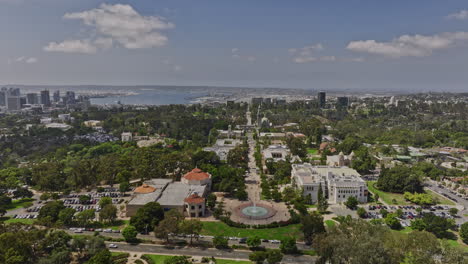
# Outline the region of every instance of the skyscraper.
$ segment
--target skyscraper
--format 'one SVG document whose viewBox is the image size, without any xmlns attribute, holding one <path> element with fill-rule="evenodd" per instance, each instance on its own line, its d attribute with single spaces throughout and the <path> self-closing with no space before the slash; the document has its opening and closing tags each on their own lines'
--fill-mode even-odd
<svg viewBox="0 0 468 264">
<path fill-rule="evenodd" d="M 345 108 L 348 108 L 349 104 L 349 98 L 347 97 L 337 97 L 337 106 L 335 107 L 343 109 Z"/>
<path fill-rule="evenodd" d="M 26 96 L 26 100 L 27 104 L 38 104 L 38 95 L 35 93 L 28 93 Z"/>
<path fill-rule="evenodd" d="M 21 104 L 20 89 L 18 88 L 9 88 L 6 92 L 5 100 L 7 109 L 13 111 L 22 109 L 21 108 Z"/>
<path fill-rule="evenodd" d="M 64 103 L 67 104 L 74 104 L 76 103 L 75 94 L 73 91 L 68 91 L 67 90 L 66 95 L 64 98 Z"/>
<path fill-rule="evenodd" d="M 45 91 L 41 91 L 40 96 L 41 94 L 41 104 L 42 104 L 47 107 L 50 107 L 51 105 L 50 99 L 50 95 L 48 90 L 43 90 Z"/>
<path fill-rule="evenodd" d="M 55 102 L 59 102 L 60 100 L 60 91 L 58 90 L 54 92 L 53 95 L 53 101 Z"/>
<path fill-rule="evenodd" d="M 6 101 L 7 89 L 6 87 L 2 87 L 0 91 L 0 106 L 6 106 Z"/>
<path fill-rule="evenodd" d="M 326 102 L 326 93 L 324 91 L 320 91 L 318 94 L 318 100 L 320 109 L 321 108 L 325 108 Z"/>
</svg>

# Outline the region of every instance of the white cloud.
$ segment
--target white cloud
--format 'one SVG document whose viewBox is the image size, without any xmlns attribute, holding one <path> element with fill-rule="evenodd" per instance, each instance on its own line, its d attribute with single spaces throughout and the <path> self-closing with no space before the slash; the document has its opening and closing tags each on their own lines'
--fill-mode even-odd
<svg viewBox="0 0 468 264">
<path fill-rule="evenodd" d="M 94 43 L 96 46 L 102 49 L 108 49 L 112 48 L 113 44 L 113 39 L 111 38 L 99 38 L 95 40 Z"/>
<path fill-rule="evenodd" d="M 12 60 L 13 59 L 8 59 L 8 64 L 16 63 L 20 63 L 33 64 L 38 62 L 38 59 L 35 57 L 30 57 L 22 56 L 17 58 Z"/>
<path fill-rule="evenodd" d="M 24 61 L 28 64 L 31 64 L 39 62 L 38 61 L 38 59 L 34 57 L 31 57 L 27 59 Z"/>
<path fill-rule="evenodd" d="M 468 19 L 468 10 L 462 10 L 456 13 L 453 13 L 448 15 L 447 18 L 451 19 L 464 20 Z"/>
<path fill-rule="evenodd" d="M 240 54 L 240 50 L 237 48 L 232 48 L 231 51 L 231 57 L 234 59 L 238 59 L 245 60 L 249 62 L 254 62 L 258 59 L 255 56 L 251 55 L 246 55 Z"/>
<path fill-rule="evenodd" d="M 288 49 L 288 52 L 293 55 L 293 61 L 297 63 L 305 63 L 318 61 L 322 60 L 314 55 L 314 54 L 323 50 L 324 50 L 324 46 L 320 43 L 319 43 L 311 45 L 300 48 L 292 48 Z M 329 60 L 330 59 L 334 56 L 329 56 L 330 58 L 328 58 Z M 324 61 L 327 60 L 326 57 Z"/>
<path fill-rule="evenodd" d="M 94 53 L 101 49 L 106 49 L 111 48 L 114 44 L 118 44 L 128 49 L 136 49 L 160 47 L 166 45 L 169 38 L 160 31 L 174 28 L 175 26 L 161 17 L 155 16 L 144 16 L 140 14 L 129 5 L 119 4 L 112 5 L 108 4 L 102 4 L 97 8 L 81 12 L 67 13 L 64 15 L 64 19 L 71 19 L 80 20 L 87 26 L 91 27 L 94 33 L 97 35 L 95 39 L 76 40 L 72 43 L 71 41 L 59 43 L 51 42 L 45 49 L 47 50 L 68 52 L 75 49 L 61 48 L 61 44 L 68 46 L 73 44 L 82 46 L 77 49 L 78 53 Z"/>
<path fill-rule="evenodd" d="M 88 54 L 93 54 L 97 52 L 97 47 L 93 45 L 90 41 L 91 40 L 66 40 L 64 41 L 59 43 L 55 42 L 51 42 L 46 46 L 44 48 L 45 51 L 52 52 L 75 53 Z"/>
<path fill-rule="evenodd" d="M 176 72 L 180 72 L 182 69 L 183 68 L 179 65 L 174 65 L 173 70 Z"/>
<path fill-rule="evenodd" d="M 378 42 L 374 40 L 369 40 L 353 41 L 348 44 L 346 48 L 352 51 L 374 54 L 397 58 L 407 56 L 422 57 L 431 55 L 433 51 L 452 47 L 455 44 L 460 41 L 468 40 L 468 32 L 448 32 L 430 36 L 418 35 L 404 35 L 394 39 L 389 42 Z"/>
</svg>

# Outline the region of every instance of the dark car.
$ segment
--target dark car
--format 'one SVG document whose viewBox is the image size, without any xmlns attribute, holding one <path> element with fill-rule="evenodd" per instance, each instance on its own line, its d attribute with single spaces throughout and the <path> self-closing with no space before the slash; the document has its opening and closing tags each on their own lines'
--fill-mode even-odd
<svg viewBox="0 0 468 264">
<path fill-rule="evenodd" d="M 244 244 L 247 242 L 247 238 L 240 238 L 239 241 L 239 243 Z"/>
</svg>

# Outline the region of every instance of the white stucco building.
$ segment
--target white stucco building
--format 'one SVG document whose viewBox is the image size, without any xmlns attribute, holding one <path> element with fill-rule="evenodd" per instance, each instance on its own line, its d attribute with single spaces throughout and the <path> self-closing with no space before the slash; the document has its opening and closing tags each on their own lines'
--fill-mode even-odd
<svg viewBox="0 0 468 264">
<path fill-rule="evenodd" d="M 293 164 L 291 175 L 295 187 L 303 189 L 303 196 L 309 196 L 313 203 L 316 203 L 318 199 L 318 192 L 321 184 L 323 193 L 328 198 L 328 202 L 332 204 L 343 203 L 351 196 L 356 197 L 359 202 L 363 203 L 367 202 L 368 191 L 366 183 L 360 176 L 360 174 L 355 170 L 345 166 L 313 166 L 307 162 L 303 164 Z"/>
</svg>

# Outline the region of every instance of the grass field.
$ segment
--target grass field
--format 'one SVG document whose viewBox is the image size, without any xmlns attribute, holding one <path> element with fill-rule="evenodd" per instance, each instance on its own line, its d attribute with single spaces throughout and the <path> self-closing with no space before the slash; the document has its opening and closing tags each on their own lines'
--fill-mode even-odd
<svg viewBox="0 0 468 264">
<path fill-rule="evenodd" d="M 454 205 L 456 204 L 452 201 L 442 196 L 437 194 L 431 190 L 426 189 L 426 193 L 430 194 L 433 198 L 439 201 L 438 204 L 447 205 Z"/>
<path fill-rule="evenodd" d="M 9 219 L 4 221 L 5 224 L 14 223 L 20 223 L 32 225 L 35 220 L 36 219 L 15 219 L 11 218 Z"/>
<path fill-rule="evenodd" d="M 318 150 L 317 149 L 309 148 L 307 150 L 308 154 L 315 155 L 319 154 L 318 153 Z"/>
<path fill-rule="evenodd" d="M 151 260 L 154 264 L 163 264 L 165 260 L 171 257 L 172 256 L 160 255 L 155 255 L 149 254 L 145 254 L 144 256 Z"/>
<path fill-rule="evenodd" d="M 32 206 L 34 199 L 30 198 L 21 198 L 23 199 L 13 200 L 11 204 L 6 207 L 7 210 L 11 210 L 19 208 L 26 208 Z"/>
<path fill-rule="evenodd" d="M 250 264 L 253 262 L 247 261 L 241 261 L 225 259 L 216 259 L 216 263 L 219 264 Z"/>
<path fill-rule="evenodd" d="M 144 255 L 147 259 L 148 258 L 153 262 L 150 264 L 163 264 L 165 260 L 173 256 L 161 255 L 146 254 Z M 216 258 L 216 263 L 219 264 L 250 264 L 253 262 L 247 261 L 241 261 L 225 259 L 220 259 Z"/>
<path fill-rule="evenodd" d="M 380 198 L 380 200 L 382 200 L 386 203 L 391 205 L 396 204 L 392 202 L 394 198 L 395 199 L 398 205 L 411 205 L 412 203 L 405 200 L 403 194 L 395 193 L 384 192 L 377 189 L 375 187 L 376 182 L 374 181 L 369 181 L 367 183 L 369 191 L 373 193 L 374 194 L 378 194 Z M 430 194 L 433 198 L 438 200 L 438 204 L 447 205 L 455 205 L 455 203 L 448 199 L 444 197 L 437 194 L 430 190 L 426 190 L 426 193 Z"/>
<path fill-rule="evenodd" d="M 381 200 L 388 204 L 396 204 L 391 201 L 394 199 L 396 200 L 398 205 L 408 205 L 412 204 L 408 202 L 404 199 L 403 194 L 384 192 L 377 189 L 375 187 L 376 182 L 374 181 L 369 181 L 367 183 L 369 191 L 373 193 L 374 194 L 378 194 Z"/>
<path fill-rule="evenodd" d="M 280 240 L 292 236 L 300 239 L 304 236 L 300 230 L 300 224 L 291 225 L 283 227 L 276 228 L 256 229 L 247 229 L 231 227 L 222 222 L 203 222 L 203 229 L 201 233 L 203 235 L 219 236 L 236 237 L 246 237 L 257 236 L 263 239 L 273 239 Z"/>
<path fill-rule="evenodd" d="M 129 224 L 129 220 L 116 220 L 114 223 L 110 224 L 106 224 L 102 227 L 105 228 L 109 228 L 113 230 L 118 230 L 122 229 L 127 225 Z"/>
<path fill-rule="evenodd" d="M 336 224 L 337 223 L 333 220 L 325 220 L 324 222 L 326 226 L 330 228 L 331 227 L 335 226 Z"/>
</svg>

